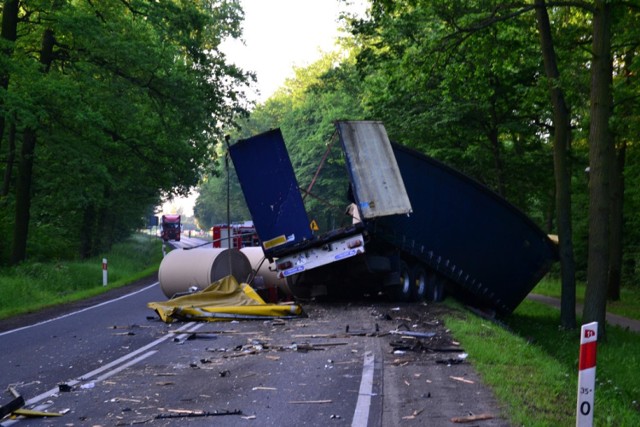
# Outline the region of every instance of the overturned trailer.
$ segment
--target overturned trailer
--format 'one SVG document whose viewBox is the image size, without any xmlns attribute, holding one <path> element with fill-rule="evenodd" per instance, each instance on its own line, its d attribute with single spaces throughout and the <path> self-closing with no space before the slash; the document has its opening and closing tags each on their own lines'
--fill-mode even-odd
<svg viewBox="0 0 640 427">
<path fill-rule="evenodd" d="M 275 259 L 279 275 L 287 279 L 294 294 L 305 295 L 315 286 L 330 291 L 347 280 L 377 287 L 401 300 L 424 299 L 439 301 L 448 292 L 473 304 L 494 309 L 502 313 L 511 313 L 546 273 L 556 258 L 556 245 L 524 214 L 490 190 L 467 176 L 425 155 L 389 141 L 383 123 L 375 121 L 341 121 L 336 124 L 349 176 L 354 224 L 319 235 L 313 234 L 281 132 L 276 129 L 239 142 L 230 147 L 230 153 L 266 257 Z"/>
</svg>

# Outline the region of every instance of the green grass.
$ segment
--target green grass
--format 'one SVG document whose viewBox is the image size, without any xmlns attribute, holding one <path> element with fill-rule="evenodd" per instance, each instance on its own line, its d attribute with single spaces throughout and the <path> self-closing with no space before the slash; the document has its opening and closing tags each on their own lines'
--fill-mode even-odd
<svg viewBox="0 0 640 427">
<path fill-rule="evenodd" d="M 635 319 L 640 319 L 640 289 L 632 287 L 621 289 L 621 297 L 620 301 L 609 301 L 607 304 L 607 311 L 611 313 Z M 533 290 L 533 293 L 560 298 L 561 294 L 561 285 L 558 279 L 543 279 Z M 576 302 L 581 304 L 584 302 L 585 286 L 583 283 L 578 283 L 576 287 Z"/>
<path fill-rule="evenodd" d="M 577 399 L 577 372 L 579 349 L 579 330 L 567 331 L 559 328 L 559 310 L 531 301 L 524 301 L 513 314 L 500 325 L 461 310 L 444 320 L 456 339 L 460 341 L 469 355 L 468 359 L 495 393 L 512 425 L 533 426 L 575 426 L 575 410 Z M 640 352 L 640 334 L 625 331 L 618 327 L 607 326 L 608 341 L 598 345 L 594 415 L 594 426 L 640 426 Z"/>
<path fill-rule="evenodd" d="M 127 284 L 152 274 L 158 269 L 162 257 L 161 240 L 141 234 L 136 235 L 125 242 L 115 245 L 110 252 L 98 257 L 81 261 L 26 262 L 16 267 L 0 269 L 0 319 L 23 313 L 30 312 L 46 307 L 90 297 Z M 108 258 L 108 286 L 102 286 L 102 258 Z"/>
</svg>

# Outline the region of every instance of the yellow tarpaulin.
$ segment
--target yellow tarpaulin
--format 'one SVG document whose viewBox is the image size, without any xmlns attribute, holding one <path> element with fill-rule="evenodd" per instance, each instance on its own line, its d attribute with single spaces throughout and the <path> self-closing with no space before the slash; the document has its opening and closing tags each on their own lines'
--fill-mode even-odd
<svg viewBox="0 0 640 427">
<path fill-rule="evenodd" d="M 162 320 L 167 323 L 171 323 L 177 320 L 194 321 L 219 321 L 247 319 L 251 320 L 290 317 L 299 317 L 304 315 L 302 308 L 295 304 L 284 305 L 274 304 L 268 304 L 247 284 L 239 284 L 233 276 L 227 276 L 211 284 L 204 291 L 176 298 L 163 302 L 148 302 L 148 307 L 156 311 Z"/>
</svg>

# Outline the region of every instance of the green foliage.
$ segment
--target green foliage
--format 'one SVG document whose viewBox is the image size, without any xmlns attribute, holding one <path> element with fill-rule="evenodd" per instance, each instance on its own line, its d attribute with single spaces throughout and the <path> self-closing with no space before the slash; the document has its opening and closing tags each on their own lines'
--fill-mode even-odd
<svg viewBox="0 0 640 427">
<path fill-rule="evenodd" d="M 137 234 L 121 243 L 114 245 L 110 252 L 82 261 L 66 261 L 58 259 L 50 259 L 42 261 L 29 261 L 15 267 L 5 267 L 0 270 L 0 289 L 2 293 L 0 300 L 0 319 L 41 308 L 92 296 L 123 285 L 152 274 L 157 269 L 162 258 L 161 241 L 152 236 Z M 102 260 L 105 256 L 108 260 L 108 287 L 102 285 Z"/>
<path fill-rule="evenodd" d="M 22 5 L 17 39 L 11 57 L 4 57 L 0 71 L 10 84 L 0 90 L 0 115 L 8 126 L 15 126 L 18 153 L 25 129 L 33 129 L 37 136 L 32 192 L 28 254 L 34 259 L 52 256 L 41 239 L 47 231 L 59 239 L 57 256 L 64 257 L 75 254 L 86 258 L 108 248 L 140 226 L 149 207 L 158 205 L 162 197 L 187 193 L 198 181 L 204 166 L 209 163 L 211 142 L 221 138 L 221 128 L 243 112 L 247 105 L 241 90 L 252 79 L 251 75 L 228 63 L 218 48 L 224 37 L 239 37 L 242 12 L 237 1 L 227 0 L 170 1 L 166 2 L 137 0 L 130 2 L 62 2 Z M 44 69 L 33 52 L 38 52 L 44 31 L 51 31 L 55 39 L 52 61 Z M 2 217 L 11 225 L 14 199 L 11 193 L 1 200 Z M 15 192 L 16 168 L 2 162 L 0 171 L 11 173 L 10 191 Z M 8 155 L 8 134 L 5 130 L 0 150 L 1 159 Z M 0 265 L 8 256 L 1 252 Z"/>
</svg>

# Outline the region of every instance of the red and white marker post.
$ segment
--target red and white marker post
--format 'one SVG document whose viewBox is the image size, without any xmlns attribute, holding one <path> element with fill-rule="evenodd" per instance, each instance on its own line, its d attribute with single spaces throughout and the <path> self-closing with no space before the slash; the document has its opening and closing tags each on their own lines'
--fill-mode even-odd
<svg viewBox="0 0 640 427">
<path fill-rule="evenodd" d="M 596 355 L 598 332 L 598 322 L 593 322 L 582 326 L 580 338 L 579 369 L 577 404 L 576 427 L 591 427 L 593 424 L 593 412 L 595 389 L 596 363 Z"/>
<path fill-rule="evenodd" d="M 108 280 L 108 275 L 107 260 L 108 259 L 104 258 L 102 260 L 102 264 L 103 282 L 103 286 L 107 286 Z"/>
</svg>

